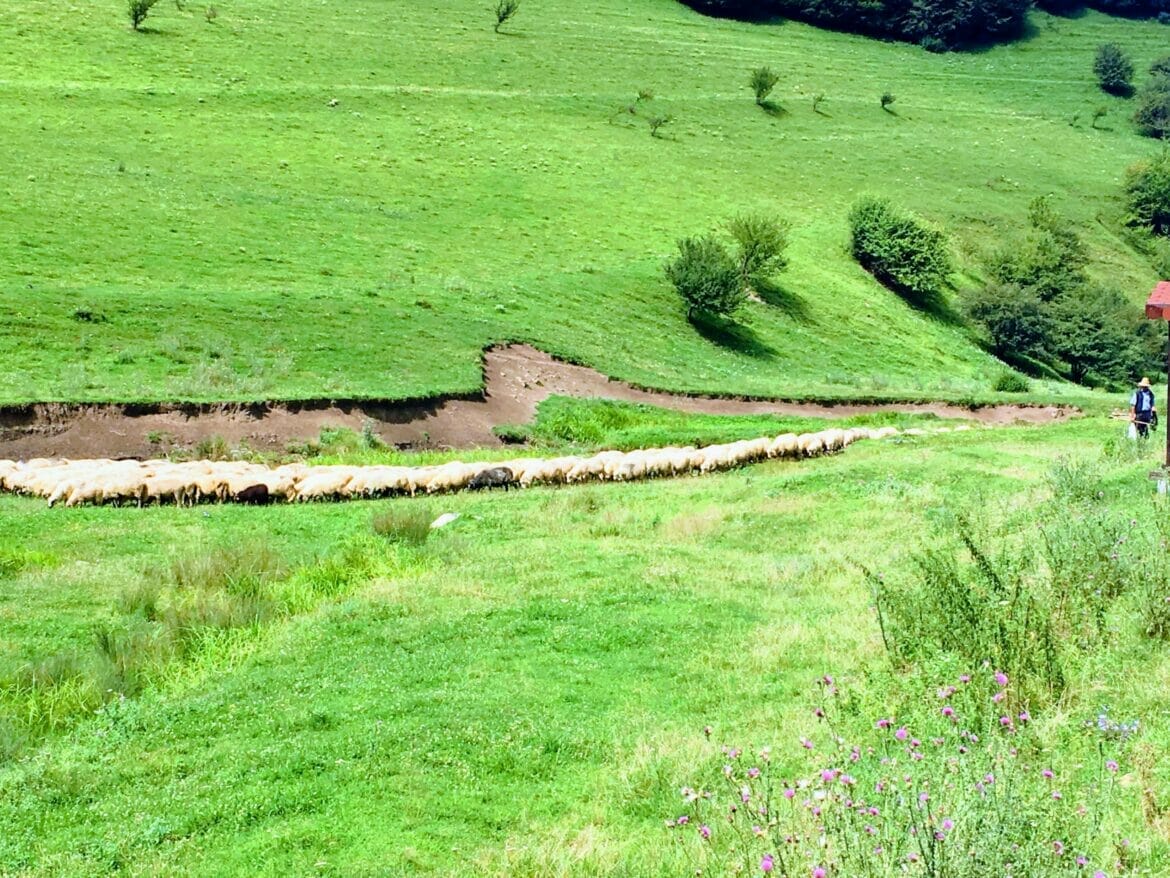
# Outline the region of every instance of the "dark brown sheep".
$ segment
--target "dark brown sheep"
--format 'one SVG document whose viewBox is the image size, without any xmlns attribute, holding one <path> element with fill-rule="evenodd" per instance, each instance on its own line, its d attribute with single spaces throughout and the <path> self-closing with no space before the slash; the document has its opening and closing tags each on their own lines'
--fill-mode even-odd
<svg viewBox="0 0 1170 878">
<path fill-rule="evenodd" d="M 480 490 L 486 488 L 502 487 L 506 490 L 517 484 L 515 475 L 512 470 L 506 467 L 493 467 L 479 472 L 470 480 L 467 486 L 469 490 Z"/>
<path fill-rule="evenodd" d="M 270 503 L 272 499 L 266 484 L 258 483 L 249 486 L 239 491 L 234 498 L 236 502 L 251 505 L 266 505 Z"/>
</svg>

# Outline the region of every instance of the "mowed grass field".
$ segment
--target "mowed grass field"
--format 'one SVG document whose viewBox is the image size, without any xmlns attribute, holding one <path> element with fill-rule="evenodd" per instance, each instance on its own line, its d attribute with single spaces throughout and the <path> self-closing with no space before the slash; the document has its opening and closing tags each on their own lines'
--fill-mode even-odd
<svg viewBox="0 0 1170 878">
<path fill-rule="evenodd" d="M 365 0 L 347 4 L 223 0 L 209 24 L 202 4 L 157 4 L 141 34 L 130 31 L 123 2 L 0 7 L 3 168 L 0 230 L 0 401 L 415 397 L 479 387 L 479 351 L 490 343 L 518 339 L 644 385 L 706 393 L 959 397 L 986 394 L 1000 368 L 958 326 L 917 313 L 862 272 L 848 256 L 845 213 L 862 192 L 883 194 L 947 228 L 971 284 L 982 252 L 1023 228 L 1027 202 L 1043 194 L 1076 222 L 1094 251 L 1093 273 L 1141 298 L 1155 279 L 1150 266 L 1117 236 L 1123 168 L 1156 148 L 1130 131 L 1128 104 L 1098 91 L 1090 69 L 1097 44 L 1116 40 L 1133 53 L 1140 71 L 1166 49 L 1166 27 L 1087 14 L 1069 21 L 1037 14 L 1028 40 L 975 53 L 940 55 L 790 23 L 751 25 L 702 18 L 673 0 L 527 2 L 503 35 L 492 33 L 492 12 L 481 0 Z M 660 269 L 676 242 L 748 209 L 773 213 L 792 222 L 791 265 L 772 304 L 752 303 L 732 336 L 702 336 L 686 320 Z M 763 63 L 780 72 L 773 115 L 753 105 L 747 70 Z M 621 112 L 642 88 L 655 92 L 647 109 L 674 119 L 653 139 L 643 121 Z M 878 105 L 884 91 L 897 95 L 892 114 Z M 1098 105 L 1110 111 L 1094 128 L 1088 120 Z"/>
<path fill-rule="evenodd" d="M 680 812 L 679 788 L 720 772 L 716 741 L 771 746 L 785 771 L 800 761 L 799 736 L 823 734 L 812 712 L 817 678 L 832 673 L 842 686 L 881 686 L 888 668 L 863 567 L 895 579 L 912 575 L 914 553 L 939 542 L 949 520 L 964 512 L 982 517 L 993 532 L 1022 534 L 1033 528 L 1052 492 L 1054 464 L 1067 454 L 1101 468 L 1110 509 L 1149 518 L 1148 459 L 1100 456 L 1117 424 L 1089 419 L 1046 428 L 1016 428 L 855 445 L 839 456 L 800 463 L 769 463 L 714 477 L 529 490 L 521 493 L 262 509 L 236 507 L 49 510 L 34 500 L 0 497 L 0 545 L 9 547 L 0 606 L 0 679 L 54 655 L 93 653 L 95 630 L 128 612 L 142 586 L 173 562 L 220 553 L 246 561 L 263 549 L 291 568 L 359 557 L 364 572 L 341 589 L 279 619 L 210 637 L 131 696 L 27 739 L 0 771 L 0 874 L 337 875 L 676 875 L 691 872 L 662 824 Z M 1082 726 L 1106 703 L 1117 718 L 1140 718 L 1142 731 L 1131 752 L 1157 754 L 1170 743 L 1163 697 L 1170 664 L 1162 646 L 1141 636 L 1126 600 L 1111 605 L 1106 651 L 1086 663 L 1058 705 L 1035 718 L 1067 796 L 1099 759 Z M 1128 749 L 1122 768 L 1129 778 L 1102 834 L 1123 833 L 1144 874 L 1164 874 L 1166 843 L 1142 818 Z M 417 547 L 383 540 L 369 530 L 372 516 L 419 506 L 429 515 L 452 510 L 462 518 Z M 3 690 L 5 746 L 17 747 L 19 695 Z M 1159 802 L 1170 787 L 1164 764 L 1155 758 L 1146 782 Z M 867 692 L 878 703 L 893 696 L 881 688 Z"/>
</svg>

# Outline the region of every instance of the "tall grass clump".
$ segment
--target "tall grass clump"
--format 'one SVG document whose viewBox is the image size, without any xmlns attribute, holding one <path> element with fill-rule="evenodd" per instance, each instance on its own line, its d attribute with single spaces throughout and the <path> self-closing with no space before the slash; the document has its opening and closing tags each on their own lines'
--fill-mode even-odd
<svg viewBox="0 0 1170 878">
<path fill-rule="evenodd" d="M 177 554 L 168 564 L 147 569 L 140 580 L 125 590 L 113 607 L 109 619 L 95 626 L 91 650 L 52 655 L 28 664 L 6 680 L 0 680 L 0 755 L 18 744 L 65 727 L 79 716 L 92 713 L 112 698 L 134 697 L 192 661 L 220 661 L 223 651 L 246 645 L 253 633 L 270 624 L 313 609 L 324 600 L 337 598 L 385 570 L 402 571 L 404 560 L 388 558 L 384 544 L 371 537 L 351 539 L 325 557 L 295 569 L 266 542 L 248 541 Z M 419 540 L 417 522 L 409 532 Z"/>
<path fill-rule="evenodd" d="M 954 655 L 972 667 L 987 661 L 1010 674 L 1030 701 L 1049 703 L 1061 696 L 1069 676 L 1066 636 L 1085 628 L 1078 607 L 1061 605 L 1037 569 L 1036 558 L 1030 547 L 1018 543 L 992 548 L 979 536 L 968 520 L 959 518 L 952 533 L 913 558 L 913 575 L 904 581 L 888 582 L 880 575 L 870 574 L 883 641 L 891 657 L 902 666 L 927 665 L 940 655 Z"/>
<path fill-rule="evenodd" d="M 431 523 L 433 519 L 430 510 L 414 504 L 399 504 L 374 515 L 371 521 L 371 528 L 375 534 L 389 541 L 410 546 L 422 546 L 432 533 Z"/>
</svg>

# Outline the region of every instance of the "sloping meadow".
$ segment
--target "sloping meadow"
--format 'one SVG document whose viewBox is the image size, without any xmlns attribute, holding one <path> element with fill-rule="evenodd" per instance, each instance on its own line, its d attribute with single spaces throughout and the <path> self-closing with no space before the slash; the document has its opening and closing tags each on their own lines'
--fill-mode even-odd
<svg viewBox="0 0 1170 878">
<path fill-rule="evenodd" d="M 1158 874 L 1166 868 L 1167 777 L 1157 756 L 1169 743 L 1160 698 L 1170 671 L 1164 652 L 1166 572 L 1157 556 L 1163 507 L 1145 476 L 1152 460 L 1116 437 L 1114 422 L 1086 419 L 1045 428 L 1017 428 L 856 445 L 848 455 L 796 464 L 776 461 L 706 479 L 535 488 L 521 494 L 410 499 L 318 506 L 50 510 L 24 498 L 0 498 L 3 590 L 0 673 L 7 755 L 0 771 L 0 870 L 24 874 L 158 873 L 227 874 L 263 867 L 266 873 L 576 875 L 720 874 L 770 861 L 778 874 L 928 874 L 912 825 L 959 876 L 1019 843 L 1015 863 L 1030 875 L 1103 874 Z M 52 695 L 65 664 L 107 668 L 107 690 L 65 723 L 30 726 L 28 691 Z M 873 786 L 891 772 L 912 776 L 911 805 L 854 820 L 855 804 L 880 805 Z M 892 858 L 867 857 L 869 872 L 851 871 L 842 843 L 868 842 L 870 823 Z M 986 772 L 1011 782 L 1012 797 L 982 808 Z M 422 526 L 443 511 L 461 515 L 440 531 Z M 965 618 L 964 603 L 983 601 L 981 613 Z M 869 748 L 896 762 L 869 764 Z"/>
<path fill-rule="evenodd" d="M 917 312 L 861 271 L 849 256 L 846 214 L 861 192 L 887 197 L 950 232 L 967 283 L 977 282 L 982 252 L 1025 228 L 1027 204 L 1045 193 L 1088 239 L 1096 275 L 1141 296 L 1154 279 L 1150 264 L 1119 237 L 1113 208 L 1123 168 L 1150 151 L 1149 141 L 1128 130 L 1126 102 L 1099 93 L 1091 72 L 1092 52 L 1100 42 L 1121 42 L 1143 67 L 1164 51 L 1164 27 L 1096 15 L 1065 19 L 1036 14 L 1030 39 L 975 54 L 937 54 L 792 23 L 756 25 L 710 20 L 671 2 L 526 3 L 502 35 L 493 32 L 491 10 L 476 0 L 353 5 L 226 1 L 214 5 L 158 3 L 136 33 L 119 5 L 45 8 L 18 4 L 4 13 L 14 37 L 0 61 L 0 91 L 13 109 L 0 122 L 12 169 L 0 229 L 0 310 L 0 401 L 417 398 L 476 389 L 480 351 L 493 343 L 519 339 L 642 385 L 712 393 L 955 397 L 988 390 L 1001 369 L 960 326 Z M 791 222 L 790 268 L 730 326 L 695 328 L 661 272 L 678 239 L 712 230 L 744 210 L 762 212 Z M 747 72 L 766 64 L 782 73 L 768 112 L 753 101 Z M 672 120 L 651 138 L 647 117 Z"/>
</svg>

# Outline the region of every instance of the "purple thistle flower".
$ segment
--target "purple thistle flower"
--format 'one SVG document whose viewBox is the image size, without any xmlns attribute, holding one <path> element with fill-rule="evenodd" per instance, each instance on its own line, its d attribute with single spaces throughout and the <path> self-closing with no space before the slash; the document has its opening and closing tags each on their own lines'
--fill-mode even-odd
<svg viewBox="0 0 1170 878">
<path fill-rule="evenodd" d="M 769 854 L 765 854 L 760 863 L 760 870 L 765 873 L 769 873 L 773 871 L 774 867 L 774 862 L 773 857 Z"/>
</svg>

